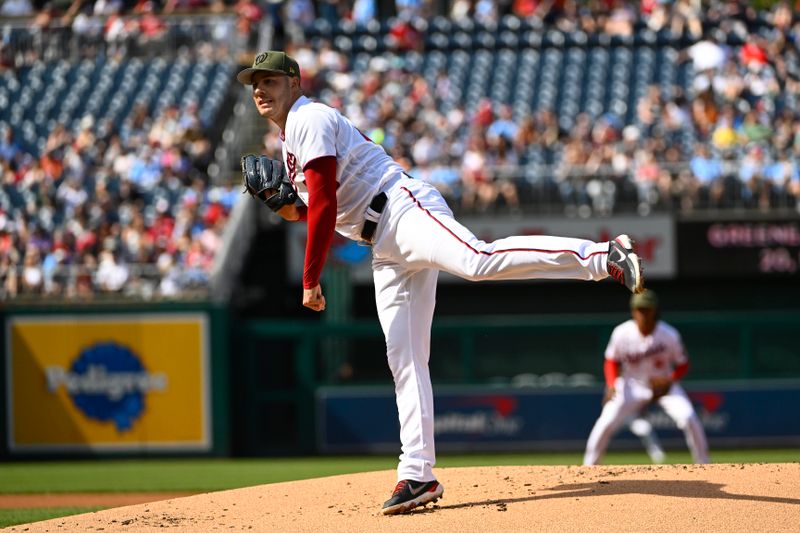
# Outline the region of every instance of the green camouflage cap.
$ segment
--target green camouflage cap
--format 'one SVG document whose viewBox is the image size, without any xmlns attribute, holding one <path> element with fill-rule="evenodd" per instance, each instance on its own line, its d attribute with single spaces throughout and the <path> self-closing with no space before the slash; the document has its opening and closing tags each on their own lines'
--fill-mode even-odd
<svg viewBox="0 0 800 533">
<path fill-rule="evenodd" d="M 631 296 L 630 303 L 630 309 L 645 308 L 658 308 L 658 297 L 654 291 L 647 289 L 642 292 Z"/>
<path fill-rule="evenodd" d="M 290 77 L 295 77 L 300 78 L 300 70 L 297 61 L 292 58 L 282 51 L 266 51 L 257 55 L 254 60 L 252 67 L 245 69 L 238 73 L 237 80 L 241 83 L 247 85 L 252 85 L 252 78 L 255 73 L 260 71 L 267 72 L 280 73 Z"/>
</svg>

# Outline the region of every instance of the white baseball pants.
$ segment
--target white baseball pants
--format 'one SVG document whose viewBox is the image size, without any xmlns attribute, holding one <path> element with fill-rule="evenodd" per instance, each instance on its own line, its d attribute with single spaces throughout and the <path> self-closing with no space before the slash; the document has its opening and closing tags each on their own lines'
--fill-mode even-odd
<svg viewBox="0 0 800 533">
<path fill-rule="evenodd" d="M 615 384 L 616 395 L 606 403 L 589 436 L 583 461 L 583 465 L 595 465 L 600 463 L 612 437 L 629 417 L 639 412 L 652 399 L 652 392 L 649 385 L 636 380 L 619 377 Z M 705 464 L 709 462 L 708 449 L 705 433 L 701 423 L 685 391 L 678 383 L 674 383 L 667 394 L 656 401 L 684 433 L 688 447 L 696 464 Z"/>
<path fill-rule="evenodd" d="M 373 267 L 378 315 L 386 340 L 388 364 L 393 374 L 400 425 L 401 453 L 397 480 L 431 481 L 435 479 L 432 469 L 435 463 L 433 395 L 428 365 L 430 350 L 430 331 L 433 317 L 438 272 L 442 270 L 471 281 L 493 280 L 556 279 L 600 280 L 607 277 L 606 262 L 609 244 L 577 239 L 546 236 L 514 236 L 488 243 L 480 240 L 454 219 L 451 211 L 437 190 L 425 182 L 404 177 L 396 180 L 386 190 L 388 200 L 377 227 L 373 247 Z"/>
</svg>

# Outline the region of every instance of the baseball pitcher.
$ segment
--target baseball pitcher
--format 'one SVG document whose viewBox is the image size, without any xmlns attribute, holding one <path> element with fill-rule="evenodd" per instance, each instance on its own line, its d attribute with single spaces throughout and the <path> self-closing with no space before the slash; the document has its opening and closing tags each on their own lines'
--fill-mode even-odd
<svg viewBox="0 0 800 533">
<path fill-rule="evenodd" d="M 404 173 L 403 168 L 336 110 L 302 95 L 299 64 L 282 51 L 267 51 L 256 55 L 253 65 L 237 74 L 238 81 L 251 87 L 253 100 L 258 113 L 281 129 L 283 163 L 261 156 L 247 155 L 241 159 L 246 190 L 288 221 L 305 221 L 308 227 L 303 280 L 302 305 L 319 312 L 327 306 L 319 279 L 335 232 L 371 246 L 377 309 L 386 344 L 388 364 L 393 375 L 400 426 L 401 451 L 397 483 L 389 500 L 382 507 L 383 514 L 403 513 L 441 498 L 444 489 L 434 474 L 435 457 L 432 389 L 428 366 L 431 328 L 438 272 L 442 270 L 472 281 L 523 279 L 560 279 L 601 280 L 611 276 L 634 292 L 641 292 L 644 283 L 640 262 L 629 236 L 621 235 L 609 243 L 548 236 L 516 236 L 488 243 L 480 240 L 457 221 L 437 189 Z"/>
</svg>

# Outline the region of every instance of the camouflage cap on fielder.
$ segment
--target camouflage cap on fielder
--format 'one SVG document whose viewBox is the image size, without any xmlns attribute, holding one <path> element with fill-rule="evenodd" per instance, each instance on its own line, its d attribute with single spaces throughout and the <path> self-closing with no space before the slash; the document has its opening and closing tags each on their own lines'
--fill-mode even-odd
<svg viewBox="0 0 800 533">
<path fill-rule="evenodd" d="M 300 70 L 297 61 L 292 58 L 282 51 L 266 51 L 257 55 L 254 60 L 252 67 L 245 69 L 238 73 L 237 80 L 241 83 L 247 85 L 251 85 L 253 75 L 257 72 L 263 71 L 264 72 L 280 73 L 287 76 L 300 78 Z"/>
<path fill-rule="evenodd" d="M 643 292 L 631 295 L 630 304 L 630 309 L 653 308 L 658 308 L 658 298 L 655 292 L 646 288 Z"/>
</svg>

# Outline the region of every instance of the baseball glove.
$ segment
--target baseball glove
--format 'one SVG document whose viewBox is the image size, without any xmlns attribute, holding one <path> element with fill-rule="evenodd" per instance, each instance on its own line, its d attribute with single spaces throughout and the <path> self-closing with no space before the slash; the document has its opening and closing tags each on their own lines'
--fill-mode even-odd
<svg viewBox="0 0 800 533">
<path fill-rule="evenodd" d="M 604 405 L 614 397 L 616 390 L 615 392 L 615 387 L 610 387 L 606 386 L 603 397 L 602 401 L 602 405 Z"/>
<path fill-rule="evenodd" d="M 649 382 L 652 393 L 652 401 L 655 401 L 664 396 L 668 393 L 670 388 L 672 384 L 672 380 L 666 377 L 658 377 L 654 378 L 651 378 Z"/>
<path fill-rule="evenodd" d="M 241 162 L 245 190 L 252 196 L 258 198 L 271 209 L 275 211 L 286 205 L 294 204 L 297 199 L 297 195 L 286 174 L 284 166 L 281 161 L 269 159 L 268 157 L 248 154 L 242 157 Z"/>
</svg>

